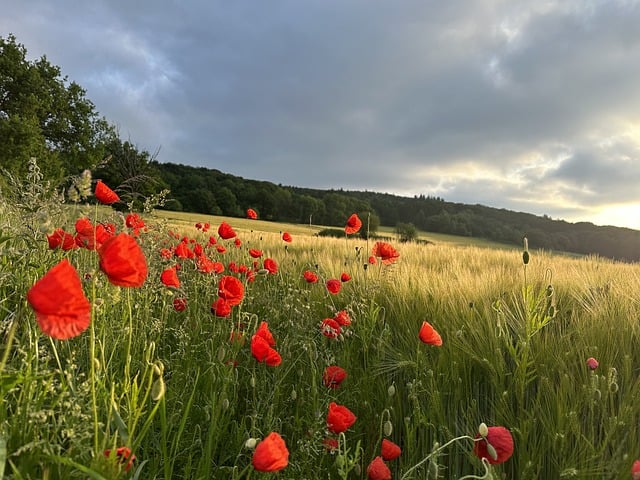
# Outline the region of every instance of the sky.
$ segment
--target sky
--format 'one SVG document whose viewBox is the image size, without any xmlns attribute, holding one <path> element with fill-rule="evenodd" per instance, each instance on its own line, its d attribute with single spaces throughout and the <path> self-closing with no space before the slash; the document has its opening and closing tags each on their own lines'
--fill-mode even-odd
<svg viewBox="0 0 640 480">
<path fill-rule="evenodd" d="M 73 81 L 81 85 L 99 113 L 117 127 L 121 137 L 156 155 L 158 161 L 208 167 L 250 179 L 300 187 L 375 191 L 407 196 L 426 194 L 450 201 L 522 211 L 572 221 L 640 228 L 640 0 L 153 0 L 0 0 L 0 37 L 13 33 L 33 60 L 43 55 Z"/>
</svg>

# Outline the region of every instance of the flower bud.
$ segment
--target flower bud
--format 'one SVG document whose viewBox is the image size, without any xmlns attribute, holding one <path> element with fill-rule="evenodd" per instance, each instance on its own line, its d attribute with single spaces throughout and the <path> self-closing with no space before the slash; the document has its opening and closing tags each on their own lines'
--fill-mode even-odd
<svg viewBox="0 0 640 480">
<path fill-rule="evenodd" d="M 154 382 L 152 386 L 151 393 L 151 397 L 153 401 L 158 401 L 163 398 L 166 391 L 166 387 L 163 378 L 159 376 Z"/>
<path fill-rule="evenodd" d="M 255 448 L 258 442 L 259 441 L 255 438 L 250 438 L 246 440 L 244 445 L 246 449 L 252 450 Z"/>
<path fill-rule="evenodd" d="M 394 384 L 393 384 L 389 386 L 387 392 L 389 397 L 393 397 L 394 396 L 396 392 L 396 388 L 395 388 Z"/>
<path fill-rule="evenodd" d="M 391 436 L 391 435 L 393 432 L 393 426 L 391 421 L 389 420 L 387 420 L 383 425 L 383 431 L 386 436 Z"/>
<path fill-rule="evenodd" d="M 494 461 L 497 461 L 498 460 L 498 456 L 497 452 L 493 446 L 489 443 L 487 442 L 486 448 L 487 446 L 487 452 L 491 457 Z"/>
<path fill-rule="evenodd" d="M 488 429 L 487 425 L 483 422 L 479 425 L 478 431 L 480 435 L 484 438 L 486 438 L 489 432 L 488 433 Z"/>
</svg>

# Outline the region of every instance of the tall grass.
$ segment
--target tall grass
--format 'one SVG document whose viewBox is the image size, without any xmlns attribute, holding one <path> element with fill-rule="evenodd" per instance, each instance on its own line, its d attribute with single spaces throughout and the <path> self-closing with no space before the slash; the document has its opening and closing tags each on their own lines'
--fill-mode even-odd
<svg viewBox="0 0 640 480">
<path fill-rule="evenodd" d="M 198 215 L 176 224 L 149 214 L 145 219 L 150 229 L 140 237 L 149 262 L 149 277 L 141 289 L 113 287 L 99 270 L 95 252 L 48 250 L 42 227 L 45 216 L 51 226 L 72 230 L 75 219 L 84 214 L 96 221 L 112 221 L 124 230 L 123 220 L 115 211 L 78 206 L 66 211 L 54 210 L 49 197 L 35 195 L 31 210 L 7 196 L 0 206 L 0 309 L 3 343 L 0 354 L 0 459 L 6 479 L 109 478 L 192 479 L 259 478 L 366 478 L 366 466 L 380 451 L 381 440 L 388 437 L 403 448 L 402 456 L 389 463 L 394 478 L 457 478 L 484 475 L 485 467 L 472 453 L 473 441 L 462 438 L 443 449 L 439 447 L 455 437 L 474 436 L 480 423 L 509 427 L 516 443 L 513 458 L 490 469 L 499 478 L 538 479 L 542 478 L 627 479 L 632 461 L 640 454 L 639 312 L 640 308 L 640 267 L 592 257 L 577 259 L 531 250 L 531 261 L 525 266 L 520 252 L 468 246 L 396 244 L 401 256 L 393 265 L 368 264 L 372 241 L 315 237 L 287 226 L 259 230 L 260 223 L 237 222 L 241 246 L 217 239 L 228 248 L 223 255 L 205 247 L 212 259 L 253 266 L 247 250 L 258 249 L 278 262 L 277 274 L 259 272 L 253 282 L 245 282 L 246 296 L 229 318 L 216 318 L 210 311 L 220 275 L 200 273 L 192 260 L 162 259 L 158 250 L 176 243 L 169 229 L 205 245 L 218 226 L 205 233 L 194 228 Z M 85 291 L 93 306 L 91 327 L 83 335 L 65 342 L 43 336 L 25 299 L 28 288 L 65 255 L 83 277 Z M 278 474 L 259 473 L 251 468 L 252 444 L 272 431 L 280 432 L 290 450 L 289 465 Z M 330 401 L 345 405 L 357 415 L 357 422 L 339 438 L 341 448 L 329 453 L 322 442 L 327 436 L 326 414 Z M 268 321 L 283 361 L 272 368 L 253 359 L 248 342 L 261 321 Z M 318 325 L 344 308 L 354 322 L 336 339 L 325 338 Z M 327 365 L 341 365 L 349 374 L 339 389 L 327 389 L 321 379 Z M 419 342 L 418 329 L 426 319 L 445 339 L 441 348 Z M 167 289 L 159 282 L 160 271 L 180 261 L 180 289 Z M 102 452 L 127 445 L 137 457 L 131 470 Z M 352 277 L 336 296 L 329 293 L 323 282 L 346 271 Z M 306 269 L 318 273 L 320 282 L 308 285 L 301 276 Z M 175 312 L 172 301 L 177 297 L 187 298 L 187 310 Z M 281 241 L 281 230 L 296 232 L 292 244 Z M 586 358 L 595 356 L 601 365 L 594 371 L 586 367 Z M 230 336 L 242 333 L 244 340 L 230 341 Z"/>
</svg>

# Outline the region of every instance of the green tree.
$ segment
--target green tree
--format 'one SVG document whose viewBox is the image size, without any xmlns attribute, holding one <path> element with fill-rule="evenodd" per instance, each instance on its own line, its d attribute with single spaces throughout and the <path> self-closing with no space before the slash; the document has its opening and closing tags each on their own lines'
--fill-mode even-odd
<svg viewBox="0 0 640 480">
<path fill-rule="evenodd" d="M 414 241 L 417 237 L 418 232 L 416 227 L 411 223 L 400 222 L 396 224 L 395 231 L 399 238 L 401 242 L 405 242 Z"/>
<path fill-rule="evenodd" d="M 104 141 L 114 131 L 104 118 L 99 117 L 92 102 L 85 98 L 85 91 L 77 84 L 62 76 L 59 67 L 50 64 L 44 56 L 34 61 L 27 60 L 27 49 L 17 42 L 15 36 L 10 35 L 6 38 L 0 36 L 0 134 L 3 140 L 0 144 L 0 166 L 13 174 L 25 174 L 29 157 L 37 157 L 45 175 L 50 178 L 59 179 L 65 175 L 75 174 L 96 164 L 103 158 Z"/>
</svg>

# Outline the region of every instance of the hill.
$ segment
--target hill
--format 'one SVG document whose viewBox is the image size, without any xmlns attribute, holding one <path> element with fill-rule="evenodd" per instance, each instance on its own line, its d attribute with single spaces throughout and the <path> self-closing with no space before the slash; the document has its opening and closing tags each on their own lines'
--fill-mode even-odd
<svg viewBox="0 0 640 480">
<path fill-rule="evenodd" d="M 424 196 L 404 197 L 390 194 L 365 191 L 324 190 L 278 185 L 270 182 L 246 179 L 213 169 L 152 161 L 152 165 L 172 193 L 172 201 L 167 204 L 166 209 L 199 213 L 243 217 L 248 207 L 258 211 L 262 219 L 294 223 L 342 226 L 351 213 L 358 212 L 361 216 L 370 218 L 373 229 L 380 225 L 393 227 L 399 223 L 410 223 L 424 231 L 480 238 L 507 244 L 521 245 L 523 237 L 527 237 L 532 248 L 536 248 L 599 256 L 630 262 L 640 261 L 640 231 L 612 226 L 598 226 L 588 222 L 573 223 L 527 213 L 476 205 L 449 202 L 439 197 Z"/>
</svg>

